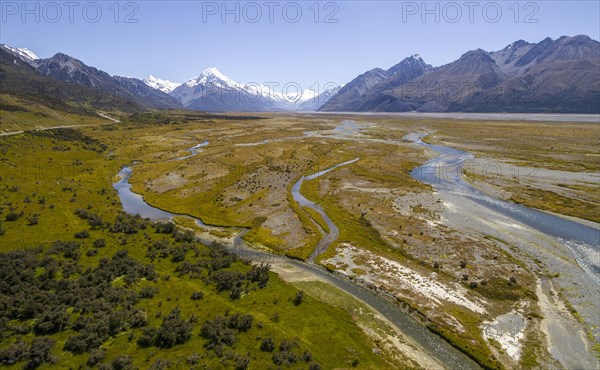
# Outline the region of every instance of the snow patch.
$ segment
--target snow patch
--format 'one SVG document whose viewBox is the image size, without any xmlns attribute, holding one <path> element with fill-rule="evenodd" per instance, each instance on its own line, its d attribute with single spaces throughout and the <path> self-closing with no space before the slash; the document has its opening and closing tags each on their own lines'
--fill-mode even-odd
<svg viewBox="0 0 600 370">
<path fill-rule="evenodd" d="M 35 60 L 40 59 L 34 52 L 27 48 L 15 48 L 5 44 L 0 44 L 0 46 L 8 50 L 14 54 L 18 56 L 24 61 L 29 63 L 30 62 Z"/>
<path fill-rule="evenodd" d="M 152 88 L 159 90 L 168 94 L 181 84 L 158 78 L 152 75 L 150 75 L 142 81 Z"/>
</svg>

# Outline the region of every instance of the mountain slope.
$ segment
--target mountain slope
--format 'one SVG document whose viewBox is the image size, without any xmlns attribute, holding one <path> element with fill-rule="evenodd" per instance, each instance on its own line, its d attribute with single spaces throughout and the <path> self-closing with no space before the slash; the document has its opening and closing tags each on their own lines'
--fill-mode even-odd
<svg viewBox="0 0 600 370">
<path fill-rule="evenodd" d="M 389 72 L 379 68 L 375 68 L 360 75 L 340 89 L 338 93 L 329 100 L 325 105 L 319 109 L 323 111 L 353 111 L 355 106 L 362 104 L 362 100 L 366 97 L 371 89 L 378 84 L 390 77 Z"/>
<path fill-rule="evenodd" d="M 479 49 L 464 54 L 456 61 L 432 70 L 431 72 L 412 80 L 410 84 L 403 84 L 385 92 L 397 99 L 388 106 L 379 106 L 379 110 L 386 110 L 392 107 L 397 107 L 400 102 L 405 104 L 409 102 L 410 110 L 425 111 L 448 111 L 453 105 L 465 103 L 477 104 L 491 88 L 506 80 L 507 76 L 495 63 L 493 59 L 483 50 Z"/>
<path fill-rule="evenodd" d="M 368 87 L 361 87 L 360 83 L 371 71 L 358 77 L 348 85 L 359 84 L 359 88 L 353 93 L 348 89 L 343 89 L 320 109 L 326 111 L 381 111 L 396 112 L 400 111 L 497 112 L 545 112 L 600 113 L 600 43 L 586 36 L 564 37 L 555 40 L 548 38 L 534 45 L 520 39 L 499 51 L 489 52 L 479 49 L 470 51 L 462 55 L 457 61 L 435 68 L 421 66 L 421 70 L 408 68 L 409 64 L 405 63 L 404 68 L 394 67 L 387 71 L 387 77 Z M 403 72 L 394 74 L 394 70 Z"/>
<path fill-rule="evenodd" d="M 116 76 L 112 77 L 116 80 L 121 88 L 132 95 L 134 101 L 139 101 L 144 105 L 155 108 L 165 109 L 174 108 L 181 108 L 181 105 L 173 98 L 167 94 L 159 90 L 149 86 L 141 80 L 135 78 Z"/>
<path fill-rule="evenodd" d="M 50 58 L 36 61 L 37 71 L 46 76 L 63 81 L 87 87 L 99 89 L 120 99 L 130 100 L 145 106 L 155 108 L 181 108 L 180 104 L 171 97 L 163 92 L 152 88 L 147 85 L 141 80 L 116 76 L 114 77 L 105 72 L 85 64 L 79 60 L 62 53 L 59 53 Z"/>
<path fill-rule="evenodd" d="M 388 83 L 388 82 L 403 83 L 411 80 L 430 71 L 433 67 L 425 62 L 418 54 L 416 54 L 407 58 L 406 58 L 399 63 L 393 66 L 389 69 L 387 71 L 390 76 L 385 82 Z"/>
<path fill-rule="evenodd" d="M 555 40 L 547 39 L 534 46 L 525 54 L 515 61 L 515 66 L 519 67 L 519 72 L 500 86 L 501 91 L 518 96 L 509 102 L 516 109 L 527 112 L 549 112 L 600 113 L 600 43 L 586 36 L 564 37 Z"/>
<path fill-rule="evenodd" d="M 38 73 L 35 68 L 3 48 L 0 48 L 0 92 L 17 98 L 46 106 L 53 109 L 81 114 L 96 114 L 96 110 L 116 110 L 130 112 L 144 109 L 141 105 L 131 101 L 118 98 L 101 90 L 73 84 L 51 78 Z"/>
<path fill-rule="evenodd" d="M 430 71 L 433 67 L 425 63 L 423 59 L 418 55 L 413 55 L 403 60 L 385 71 L 378 68 L 367 72 L 346 85 L 337 95 L 329 100 L 321 109 L 324 111 L 362 111 L 377 110 L 378 106 L 387 101 L 387 97 L 385 91 L 410 81 Z M 398 110 L 406 110 L 399 107 Z"/>
<path fill-rule="evenodd" d="M 516 65 L 518 61 L 533 48 L 537 44 L 532 44 L 522 40 L 518 40 L 501 50 L 489 53 L 491 57 L 495 62 L 505 73 L 509 74 L 518 75 L 527 70 L 526 66 L 520 65 Z"/>
</svg>

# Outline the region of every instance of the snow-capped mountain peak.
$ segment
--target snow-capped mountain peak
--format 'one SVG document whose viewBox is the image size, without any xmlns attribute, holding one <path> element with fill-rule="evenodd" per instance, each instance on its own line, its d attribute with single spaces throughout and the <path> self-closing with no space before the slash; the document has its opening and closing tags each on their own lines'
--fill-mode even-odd
<svg viewBox="0 0 600 370">
<path fill-rule="evenodd" d="M 168 94 L 181 84 L 158 78 L 152 75 L 150 75 L 142 81 L 145 83 L 145 84 L 153 88 L 161 91 Z"/>
<path fill-rule="evenodd" d="M 224 80 L 230 79 L 228 77 L 223 74 L 215 67 L 209 67 L 201 73 L 201 76 L 204 77 L 208 78 L 213 77 Z"/>
<path fill-rule="evenodd" d="M 0 44 L 1 47 L 9 51 L 13 54 L 17 56 L 24 61 L 28 63 L 38 59 L 40 59 L 34 52 L 29 49 L 25 48 L 17 48 L 4 44 Z"/>
<path fill-rule="evenodd" d="M 309 104 L 311 111 L 322 105 L 321 100 L 330 98 L 328 94 L 320 95 L 318 91 L 307 89 L 303 90 L 283 87 L 285 84 L 276 84 L 272 86 L 255 82 L 242 83 L 237 82 L 223 74 L 215 66 L 205 70 L 198 76 L 192 79 L 173 90 L 170 95 L 176 99 L 185 106 L 195 109 L 214 111 L 237 111 L 292 110 L 305 109 L 304 104 Z"/>
<path fill-rule="evenodd" d="M 215 67 L 210 67 L 205 70 L 198 76 L 192 79 L 186 83 L 187 86 L 192 87 L 203 84 L 213 84 L 224 87 L 234 87 L 239 86 L 239 84 L 222 73 Z"/>
</svg>

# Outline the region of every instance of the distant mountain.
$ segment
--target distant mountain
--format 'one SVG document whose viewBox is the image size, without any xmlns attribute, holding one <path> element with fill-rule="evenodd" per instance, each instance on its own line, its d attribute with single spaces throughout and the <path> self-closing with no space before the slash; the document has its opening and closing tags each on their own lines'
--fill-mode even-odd
<svg viewBox="0 0 600 370">
<path fill-rule="evenodd" d="M 142 104 L 149 107 L 163 109 L 171 109 L 182 108 L 182 106 L 173 98 L 167 94 L 159 90 L 149 86 L 141 80 L 134 78 L 117 76 L 113 76 L 121 88 L 129 94 L 126 98 L 136 101 L 138 101 Z"/>
<path fill-rule="evenodd" d="M 432 70 L 432 66 L 428 64 L 417 54 L 403 60 L 385 71 L 378 68 L 367 72 L 346 85 L 338 94 L 330 99 L 329 102 L 322 106 L 321 110 L 326 111 L 353 111 L 357 110 L 362 111 L 376 110 L 381 105 L 388 105 L 388 100 L 385 91 L 413 80 L 418 77 Z M 397 107 L 398 110 L 406 110 L 405 107 Z"/>
<path fill-rule="evenodd" d="M 433 112 L 437 111 L 484 112 L 551 112 L 600 113 L 600 43 L 585 36 L 563 37 L 556 40 L 548 38 L 536 44 L 519 40 L 498 51 L 489 52 L 479 49 L 466 52 L 457 61 L 435 68 L 418 62 L 415 57 L 406 60 L 386 71 L 376 69 L 357 77 L 320 109 L 324 111 L 416 111 Z M 350 89 L 357 84 L 355 92 Z M 367 79 L 369 84 L 363 83 Z"/>
<path fill-rule="evenodd" d="M 34 72 L 52 79 L 98 91 L 99 95 L 110 95 L 115 100 L 120 100 L 131 109 L 135 106 L 163 109 L 186 107 L 190 109 L 212 111 L 269 111 L 292 110 L 317 110 L 334 95 L 338 89 L 329 89 L 318 96 L 318 92 L 307 90 L 297 93 L 292 92 L 288 95 L 273 91 L 265 85 L 253 84 L 241 84 L 224 75 L 215 68 L 206 69 L 201 75 L 190 80 L 183 85 L 151 76 L 143 80 L 128 77 L 114 76 L 84 63 L 80 60 L 60 52 L 50 58 L 40 59 L 30 49 L 19 49 L 0 43 L 0 49 L 6 53 L 6 59 L 11 59 L 15 65 L 23 66 L 27 65 Z"/>
<path fill-rule="evenodd" d="M 522 40 L 518 40 L 499 51 L 491 52 L 489 54 L 495 62 L 505 73 L 517 75 L 526 70 L 526 66 L 520 65 L 517 64 L 521 58 L 531 50 L 537 44 L 532 44 Z"/>
<path fill-rule="evenodd" d="M 296 105 L 296 110 L 303 111 L 317 111 L 325 104 L 343 88 L 342 86 L 334 86 L 325 89 L 325 91 L 317 95 L 313 92 L 310 94 L 305 91 L 299 101 Z M 312 95 L 312 97 L 309 96 Z"/>
<path fill-rule="evenodd" d="M 533 45 L 530 49 L 514 62 L 516 73 L 510 73 L 510 78 L 499 87 L 499 91 L 506 92 L 506 98 L 511 98 L 510 94 L 514 92 L 516 98 L 506 101 L 521 111 L 530 111 L 600 113 L 600 43 L 586 36 L 564 37 L 554 40 L 548 38 L 537 44 Z"/>
<path fill-rule="evenodd" d="M 29 64 L 38 59 L 40 59 L 34 52 L 26 48 L 15 48 L 5 44 L 0 44 L 0 48 L 4 49 L 7 52 L 17 57 L 21 60 Z"/>
<path fill-rule="evenodd" d="M 3 65 L 0 71 L 0 82 L 18 84 L 23 80 L 47 84 L 59 97 L 53 104 L 73 104 L 78 101 L 85 101 L 88 106 L 118 106 L 125 110 L 152 108 L 184 108 L 208 111 L 265 111 L 298 110 L 389 112 L 417 111 L 424 112 L 537 112 L 600 113 L 600 43 L 586 36 L 564 37 L 554 40 L 547 38 L 536 44 L 518 40 L 500 50 L 490 52 L 479 49 L 466 52 L 456 61 L 434 68 L 417 55 L 410 56 L 387 70 L 376 68 L 361 74 L 343 87 L 328 89 L 322 93 L 310 90 L 288 95 L 275 91 L 264 85 L 239 83 L 221 73 L 217 68 L 210 68 L 181 85 L 151 76 L 142 81 L 135 78 L 113 76 L 60 52 L 49 59 L 39 59 L 32 51 L 0 44 Z M 71 85 L 82 86 L 85 98 L 80 99 L 62 89 Z M 40 92 L 41 99 L 48 102 L 52 99 L 47 90 Z M 33 99 L 34 90 L 23 89 L 26 95 Z M 90 97 L 94 93 L 101 99 L 95 104 Z M 68 85 L 51 82 L 62 81 Z"/>
<path fill-rule="evenodd" d="M 13 52 L 4 47 L 0 47 L 0 92 L 18 97 L 21 101 L 29 101 L 44 105 L 54 109 L 82 114 L 91 114 L 95 115 L 97 110 L 118 110 L 126 112 L 130 112 L 142 110 L 142 106 L 134 102 L 116 97 L 102 90 L 61 81 L 41 74 L 35 68 Z M 0 103 L 0 110 L 11 109 Z"/>
<path fill-rule="evenodd" d="M 173 97 L 188 109 L 211 111 L 256 111 L 277 110 L 277 97 L 271 94 L 269 90 L 260 86 L 250 86 L 239 84 L 223 74 L 217 69 L 213 67 L 205 70 L 198 76 L 175 88 L 170 94 Z"/>
<path fill-rule="evenodd" d="M 144 106 L 155 108 L 180 108 L 181 106 L 176 100 L 159 90 L 151 88 L 142 81 L 134 78 L 129 78 L 117 76 L 112 76 L 105 72 L 85 64 L 79 60 L 62 53 L 59 53 L 50 58 L 37 60 L 35 62 L 38 72 L 46 76 L 63 81 L 87 87 L 99 89 L 116 97 L 121 99 L 134 101 Z"/>
<path fill-rule="evenodd" d="M 99 88 L 118 95 L 118 83 L 107 73 L 93 67 L 89 67 L 79 60 L 62 53 L 58 53 L 50 58 L 40 60 L 37 64 L 37 69 L 39 73 L 59 80 L 93 88 Z"/>
<path fill-rule="evenodd" d="M 237 82 L 223 74 L 215 66 L 205 70 L 198 76 L 175 88 L 170 94 L 185 107 L 189 109 L 209 111 L 269 111 L 292 110 L 316 110 L 332 95 L 332 91 L 326 91 L 318 96 L 311 90 L 305 90 L 299 93 L 287 95 L 271 90 L 268 86 L 257 84 L 245 84 Z"/>
<path fill-rule="evenodd" d="M 427 111 L 470 110 L 469 104 L 476 104 L 479 97 L 483 91 L 487 91 L 502 82 L 506 80 L 507 76 L 495 63 L 493 59 L 483 50 L 477 49 L 464 54 L 456 61 L 432 70 L 413 80 L 408 84 L 404 83 L 382 92 L 396 98 L 385 105 L 380 105 L 377 109 L 384 110 L 391 108 L 395 110 Z M 461 109 L 452 109 L 452 105 L 464 102 L 466 106 Z"/>
<path fill-rule="evenodd" d="M 161 79 L 151 75 L 146 78 L 143 81 L 145 84 L 153 88 L 161 91 L 167 94 L 171 92 L 176 88 L 182 84 L 177 83 L 166 80 Z"/>
<path fill-rule="evenodd" d="M 390 77 L 390 74 L 386 71 L 379 68 L 375 68 L 360 75 L 340 89 L 338 93 L 334 96 L 325 104 L 319 109 L 323 111 L 354 111 L 356 106 L 362 105 L 363 99 L 365 99 L 372 88 Z"/>
</svg>

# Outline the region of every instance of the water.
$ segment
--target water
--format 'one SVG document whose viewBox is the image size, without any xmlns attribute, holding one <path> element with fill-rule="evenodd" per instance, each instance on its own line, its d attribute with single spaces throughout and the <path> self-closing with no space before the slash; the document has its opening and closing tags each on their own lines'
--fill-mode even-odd
<svg viewBox="0 0 600 370">
<path fill-rule="evenodd" d="M 134 215 L 139 213 L 142 217 L 151 219 L 152 221 L 165 220 L 169 220 L 175 215 L 169 212 L 153 207 L 146 203 L 141 195 L 134 193 L 131 189 L 132 185 L 128 183 L 133 171 L 130 167 L 124 167 L 119 173 L 120 180 L 112 185 L 118 191 L 118 195 L 121 201 L 123 209 L 126 213 Z"/>
<path fill-rule="evenodd" d="M 417 180 L 432 185 L 434 189 L 459 195 L 487 208 L 553 237 L 566 246 L 572 251 L 581 267 L 593 278 L 600 281 L 600 230 L 595 228 L 544 212 L 521 205 L 491 197 L 474 188 L 462 178 L 462 167 L 466 161 L 473 158 L 472 154 L 459 150 L 437 145 L 432 145 L 425 143 L 421 140 L 424 135 L 416 135 L 412 134 L 405 137 L 418 145 L 432 149 L 441 155 L 414 169 L 410 174 Z"/>
<path fill-rule="evenodd" d="M 126 166 L 122 168 L 118 175 L 121 179 L 113 184 L 113 188 L 117 190 L 124 211 L 129 214 L 138 214 L 144 218 L 148 218 L 153 221 L 170 220 L 175 216 L 186 216 L 184 215 L 176 214 L 151 206 L 145 202 L 142 196 L 133 192 L 129 180 L 133 171 L 131 167 Z M 209 142 L 206 140 L 186 150 L 191 153 L 186 156 L 173 159 L 175 160 L 182 160 L 192 157 L 200 152 L 203 147 L 209 145 Z M 200 219 L 192 217 L 198 226 L 209 228 L 210 226 L 204 224 Z"/>
<path fill-rule="evenodd" d="M 360 158 L 355 158 L 355 159 L 340 163 L 324 170 L 315 173 L 311 175 L 306 176 L 300 179 L 300 181 L 307 180 L 311 180 L 319 177 L 326 174 L 327 173 L 338 168 L 339 167 L 343 166 L 357 162 Z"/>
<path fill-rule="evenodd" d="M 205 147 L 205 146 L 209 145 L 209 144 L 208 140 L 205 140 L 205 141 L 194 146 L 186 150 L 191 153 L 189 155 L 177 158 L 174 160 L 182 160 L 193 157 L 194 156 L 198 154 L 201 150 L 201 148 Z"/>
<path fill-rule="evenodd" d="M 142 218 L 147 218 L 153 221 L 167 221 L 176 216 L 188 217 L 193 219 L 198 226 L 209 229 L 214 227 L 209 225 L 204 224 L 201 219 L 185 215 L 173 213 L 151 206 L 145 201 L 141 195 L 136 193 L 131 190 L 132 185 L 128 183 L 133 171 L 131 167 L 123 167 L 118 174 L 120 180 L 113 184 L 113 188 L 117 190 L 124 211 L 129 214 L 134 215 L 139 214 Z"/>
<path fill-rule="evenodd" d="M 315 249 L 308 259 L 309 262 L 313 262 L 315 258 L 326 251 L 332 243 L 336 240 L 339 235 L 339 230 L 337 227 L 324 211 L 321 206 L 305 198 L 300 192 L 302 183 L 306 180 L 312 180 L 321 176 L 339 167 L 354 163 L 360 159 L 355 157 L 355 159 L 338 164 L 326 169 L 307 176 L 303 176 L 292 186 L 292 195 L 294 200 L 303 207 L 308 207 L 314 210 L 321 215 L 329 229 L 329 233 L 320 240 Z"/>
</svg>

